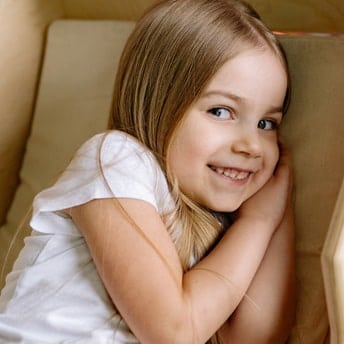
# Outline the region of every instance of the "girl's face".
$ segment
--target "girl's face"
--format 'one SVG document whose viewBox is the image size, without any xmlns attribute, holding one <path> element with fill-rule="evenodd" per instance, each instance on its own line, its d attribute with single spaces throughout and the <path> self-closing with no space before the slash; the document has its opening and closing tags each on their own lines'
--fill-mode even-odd
<svg viewBox="0 0 344 344">
<path fill-rule="evenodd" d="M 278 58 L 269 50 L 248 49 L 224 64 L 211 80 L 199 99 L 194 102 L 187 111 L 170 144 L 167 157 L 167 163 L 170 170 L 176 177 L 183 192 L 189 197 L 200 204 L 214 211 L 230 212 L 239 208 L 241 204 L 259 190 L 271 177 L 279 157 L 278 140 L 278 128 L 282 119 L 282 108 L 287 86 L 287 77 L 284 69 Z"/>
</svg>

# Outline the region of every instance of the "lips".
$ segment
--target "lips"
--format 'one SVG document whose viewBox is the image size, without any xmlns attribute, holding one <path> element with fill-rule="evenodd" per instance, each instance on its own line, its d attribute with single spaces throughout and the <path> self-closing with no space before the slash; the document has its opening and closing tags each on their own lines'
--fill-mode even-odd
<svg viewBox="0 0 344 344">
<path fill-rule="evenodd" d="M 219 167 L 213 166 L 209 166 L 213 171 L 220 175 L 222 175 L 229 178 L 233 180 L 240 181 L 244 181 L 247 179 L 248 179 L 252 172 L 250 171 L 235 168 Z"/>
</svg>

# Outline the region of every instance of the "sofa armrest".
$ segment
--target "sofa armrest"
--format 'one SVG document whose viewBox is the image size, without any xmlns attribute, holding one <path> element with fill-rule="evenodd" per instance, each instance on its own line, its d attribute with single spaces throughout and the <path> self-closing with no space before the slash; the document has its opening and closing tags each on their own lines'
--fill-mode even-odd
<svg viewBox="0 0 344 344">
<path fill-rule="evenodd" d="M 341 190 L 335 207 L 323 249 L 321 259 L 324 283 L 329 319 L 331 330 L 331 344 L 342 343 L 344 342 L 344 178 L 341 189 Z"/>
</svg>

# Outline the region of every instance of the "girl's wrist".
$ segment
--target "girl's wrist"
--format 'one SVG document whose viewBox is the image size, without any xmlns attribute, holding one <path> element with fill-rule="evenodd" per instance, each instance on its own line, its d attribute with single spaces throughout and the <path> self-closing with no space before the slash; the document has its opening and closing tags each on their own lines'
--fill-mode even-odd
<svg viewBox="0 0 344 344">
<path fill-rule="evenodd" d="M 245 227 L 250 228 L 256 230 L 267 232 L 267 233 L 272 235 L 276 229 L 278 225 L 274 219 L 267 216 L 256 214 L 238 214 L 237 218 L 237 222 L 238 221 L 245 224 Z"/>
</svg>

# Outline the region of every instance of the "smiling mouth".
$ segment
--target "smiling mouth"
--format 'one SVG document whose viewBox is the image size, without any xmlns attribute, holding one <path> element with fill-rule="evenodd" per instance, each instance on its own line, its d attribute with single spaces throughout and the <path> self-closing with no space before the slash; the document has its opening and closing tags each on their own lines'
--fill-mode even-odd
<svg viewBox="0 0 344 344">
<path fill-rule="evenodd" d="M 218 167 L 209 165 L 209 166 L 212 170 L 218 174 L 236 181 L 244 181 L 248 179 L 252 172 L 248 171 L 240 170 L 241 169 L 232 168 Z"/>
</svg>

